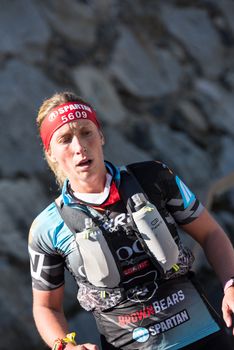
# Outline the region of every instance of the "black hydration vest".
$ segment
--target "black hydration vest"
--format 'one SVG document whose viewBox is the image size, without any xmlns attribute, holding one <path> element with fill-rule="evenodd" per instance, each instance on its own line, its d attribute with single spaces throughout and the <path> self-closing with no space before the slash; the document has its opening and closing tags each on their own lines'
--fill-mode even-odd
<svg viewBox="0 0 234 350">
<path fill-rule="evenodd" d="M 82 306 L 88 311 L 88 307 L 86 302 L 84 296 L 92 292 L 92 300 L 96 299 L 96 306 L 92 305 L 91 309 L 95 308 L 104 309 L 115 305 L 125 296 L 126 292 L 123 282 L 123 272 L 120 264 L 112 245 L 110 233 L 104 228 L 101 214 L 85 205 L 79 205 L 79 208 L 67 206 L 62 203 L 59 205 L 56 203 L 58 211 L 65 223 L 74 235 L 79 252 L 82 257 L 86 272 L 87 280 L 77 281 L 81 290 L 78 294 L 78 298 Z M 134 163 L 122 169 L 120 183 L 118 188 L 121 198 L 124 202 L 131 219 L 130 225 L 121 229 L 123 234 L 135 235 L 135 239 L 138 239 L 153 265 L 154 265 L 158 280 L 167 278 L 161 266 L 155 257 L 154 253 L 150 250 L 145 242 L 144 237 L 138 230 L 131 215 L 135 211 L 132 199 L 133 195 L 137 194 L 141 197 L 143 201 L 150 201 L 156 205 L 162 201 L 160 190 L 155 188 L 152 184 L 141 182 L 141 185 L 136 177 L 138 175 L 134 171 Z M 85 229 L 84 223 L 89 221 L 91 219 L 96 228 L 90 233 L 89 228 Z M 179 237 L 176 228 L 169 233 L 171 233 L 176 243 L 180 245 Z M 168 275 L 176 274 L 180 274 L 179 265 L 176 265 Z M 98 296 L 105 295 L 105 301 Z M 149 199 L 145 191 L 149 194 Z M 99 264 L 95 262 L 99 259 Z M 108 274 L 108 268 L 110 273 Z"/>
</svg>

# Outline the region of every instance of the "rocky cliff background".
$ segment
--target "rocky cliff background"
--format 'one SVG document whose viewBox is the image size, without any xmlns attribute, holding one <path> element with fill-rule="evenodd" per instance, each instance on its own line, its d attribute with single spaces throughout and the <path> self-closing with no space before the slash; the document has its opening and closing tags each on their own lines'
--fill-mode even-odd
<svg viewBox="0 0 234 350">
<path fill-rule="evenodd" d="M 118 164 L 151 159 L 161 159 L 177 172 L 205 203 L 210 192 L 209 207 L 233 240 L 234 230 L 234 194 L 233 187 L 234 159 L 233 154 L 234 144 L 234 0 L 67 0 L 1 0 L 0 15 L 0 198 L 0 349 L 5 350 L 16 346 L 18 350 L 46 349 L 35 329 L 31 309 L 31 287 L 27 249 L 27 235 L 32 220 L 52 199 L 57 193 L 57 188 L 44 160 L 35 122 L 38 109 L 43 100 L 59 90 L 73 90 L 91 102 L 98 112 L 106 137 L 106 158 Z M 80 341 L 89 340 L 97 341 L 97 333 L 89 316 L 78 309 L 73 281 L 68 276 L 65 307 L 72 329 L 77 330 Z M 208 293 L 218 309 L 220 305 L 221 287 L 196 244 L 184 238 L 197 255 L 196 269 Z M 217 186 L 217 180 L 228 177 Z"/>
</svg>

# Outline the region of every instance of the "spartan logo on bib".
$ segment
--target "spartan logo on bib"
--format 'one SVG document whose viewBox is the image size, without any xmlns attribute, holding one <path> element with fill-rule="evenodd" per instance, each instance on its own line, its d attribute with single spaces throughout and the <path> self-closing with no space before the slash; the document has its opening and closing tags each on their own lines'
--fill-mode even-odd
<svg viewBox="0 0 234 350">
<path fill-rule="evenodd" d="M 135 328 L 133 332 L 133 339 L 137 341 L 138 342 L 142 343 L 147 341 L 149 338 L 149 332 L 146 328 L 142 327 L 137 327 L 139 328 Z"/>
<path fill-rule="evenodd" d="M 155 336 L 159 334 L 163 333 L 180 325 L 190 320 L 187 310 L 185 310 L 185 309 L 181 311 L 168 318 L 163 320 L 163 321 L 155 323 L 155 324 L 149 327 L 149 331 L 151 336 Z"/>
</svg>

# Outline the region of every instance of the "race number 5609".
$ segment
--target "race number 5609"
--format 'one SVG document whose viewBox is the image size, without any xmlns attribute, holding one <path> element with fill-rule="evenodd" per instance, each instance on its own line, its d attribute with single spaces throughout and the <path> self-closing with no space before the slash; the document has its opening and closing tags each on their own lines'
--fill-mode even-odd
<svg viewBox="0 0 234 350">
<path fill-rule="evenodd" d="M 84 119 L 88 117 L 86 112 L 84 111 L 74 111 L 76 112 L 72 112 L 66 115 L 63 115 L 61 118 L 61 119 L 64 123 L 68 121 L 84 118 Z"/>
</svg>

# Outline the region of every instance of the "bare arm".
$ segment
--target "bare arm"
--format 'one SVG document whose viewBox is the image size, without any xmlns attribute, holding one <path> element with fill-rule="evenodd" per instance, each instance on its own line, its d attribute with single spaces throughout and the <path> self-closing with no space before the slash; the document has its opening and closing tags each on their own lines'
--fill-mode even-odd
<svg viewBox="0 0 234 350">
<path fill-rule="evenodd" d="M 54 341 L 58 338 L 64 338 L 68 332 L 68 326 L 63 310 L 63 306 L 64 288 L 63 286 L 52 291 L 41 291 L 33 289 L 33 314 L 37 328 L 41 336 L 46 343 L 52 348 Z M 89 343 L 75 346 L 69 343 L 66 347 L 66 350 L 74 349 L 81 350 L 98 350 L 97 346 Z"/>
<path fill-rule="evenodd" d="M 226 281 L 230 279 L 230 277 L 234 276 L 234 252 L 233 247 L 229 239 L 226 234 L 218 223 L 214 219 L 209 213 L 206 208 L 199 217 L 191 223 L 181 227 L 200 244 L 204 251 L 208 260 L 212 266 L 222 284 L 224 285 Z M 229 287 L 224 296 L 222 305 L 223 317 L 226 324 L 229 328 L 232 324 L 231 316 L 234 312 L 234 287 Z"/>
</svg>

